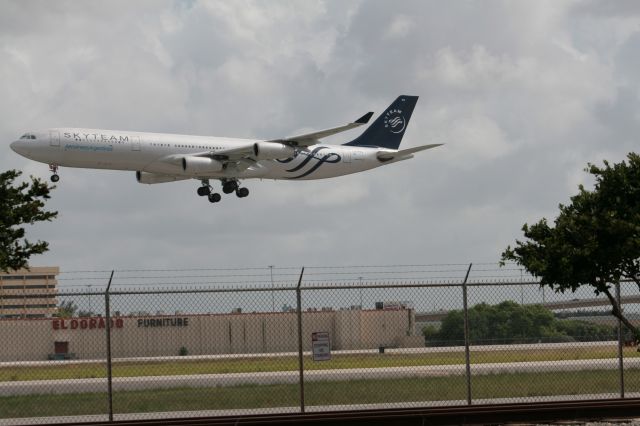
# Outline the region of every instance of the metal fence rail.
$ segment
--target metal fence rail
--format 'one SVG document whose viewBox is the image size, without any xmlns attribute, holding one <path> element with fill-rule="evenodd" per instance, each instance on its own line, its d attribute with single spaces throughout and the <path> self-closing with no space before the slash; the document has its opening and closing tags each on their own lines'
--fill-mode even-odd
<svg viewBox="0 0 640 426">
<path fill-rule="evenodd" d="M 82 271 L 63 274 L 57 295 L 58 317 L 36 319 L 0 318 L 0 425 L 20 418 L 22 423 L 45 423 L 56 417 L 88 421 L 153 418 L 177 411 L 183 416 L 213 416 L 469 405 L 481 403 L 536 402 L 638 396 L 640 358 L 634 348 L 625 345 L 625 333 L 603 298 L 595 298 L 587 291 L 569 295 L 544 292 L 536 281 L 513 266 L 501 269 L 488 265 L 405 265 L 385 267 L 213 269 L 182 271 Z M 622 284 L 617 296 L 632 321 L 640 317 L 633 287 Z"/>
</svg>

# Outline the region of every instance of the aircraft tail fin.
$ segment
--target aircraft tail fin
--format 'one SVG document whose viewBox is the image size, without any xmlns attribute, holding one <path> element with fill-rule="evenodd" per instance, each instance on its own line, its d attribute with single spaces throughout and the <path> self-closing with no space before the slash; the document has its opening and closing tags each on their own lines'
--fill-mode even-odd
<svg viewBox="0 0 640 426">
<path fill-rule="evenodd" d="M 407 127 L 413 111 L 418 99 L 418 96 L 401 95 L 357 138 L 345 144 L 347 146 L 356 146 L 379 147 L 396 150 L 399 148 L 402 138 Z"/>
</svg>

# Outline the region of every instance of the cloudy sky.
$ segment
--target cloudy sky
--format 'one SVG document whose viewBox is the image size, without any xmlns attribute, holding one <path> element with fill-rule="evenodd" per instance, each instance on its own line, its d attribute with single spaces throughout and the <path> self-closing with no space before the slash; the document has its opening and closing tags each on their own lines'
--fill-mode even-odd
<svg viewBox="0 0 640 426">
<path fill-rule="evenodd" d="M 51 127 L 79 127 L 255 138 L 275 138 L 343 124 L 369 111 L 381 112 L 399 93 L 421 96 L 403 141 L 403 147 L 446 142 L 445 146 L 419 154 L 413 160 L 346 177 L 309 182 L 245 181 L 252 194 L 247 198 L 226 197 L 216 206 L 195 195 L 196 180 L 149 186 L 136 183 L 134 172 L 61 169 L 61 179 L 48 206 L 60 212 L 56 221 L 28 229 L 30 238 L 49 240 L 51 251 L 33 259 L 32 265 L 58 265 L 65 270 L 263 266 L 413 264 L 496 262 L 502 250 L 520 236 L 522 223 L 555 216 L 558 204 L 576 192 L 578 183 L 589 183 L 583 169 L 587 162 L 619 161 L 637 147 L 640 121 L 640 3 L 633 1 L 400 1 L 120 1 L 0 1 L 0 169 L 14 168 L 48 179 L 48 166 L 19 157 L 8 144 L 26 131 Z M 338 144 L 356 136 L 357 130 L 329 140 Z"/>
</svg>

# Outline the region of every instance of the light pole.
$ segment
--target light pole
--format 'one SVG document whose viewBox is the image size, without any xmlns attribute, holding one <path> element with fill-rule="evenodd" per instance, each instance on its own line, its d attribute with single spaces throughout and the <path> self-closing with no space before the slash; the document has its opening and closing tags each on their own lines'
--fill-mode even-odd
<svg viewBox="0 0 640 426">
<path fill-rule="evenodd" d="M 272 312 L 275 312 L 275 299 L 274 288 L 273 273 L 273 269 L 274 265 L 269 265 L 270 273 L 271 286 L 272 290 L 271 294 L 272 298 Z"/>
</svg>

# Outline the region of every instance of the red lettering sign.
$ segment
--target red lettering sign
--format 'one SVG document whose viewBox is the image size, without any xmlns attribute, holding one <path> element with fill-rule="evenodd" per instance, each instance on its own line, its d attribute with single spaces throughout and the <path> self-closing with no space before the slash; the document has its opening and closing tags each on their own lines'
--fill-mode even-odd
<svg viewBox="0 0 640 426">
<path fill-rule="evenodd" d="M 65 330 L 69 329 L 74 330 L 81 329 L 81 330 L 104 329 L 106 328 L 106 320 L 101 316 L 100 318 L 78 319 L 53 319 L 51 322 L 53 330 Z M 123 318 L 117 318 L 115 319 L 111 319 L 111 329 L 122 329 L 124 326 L 124 322 Z"/>
</svg>

